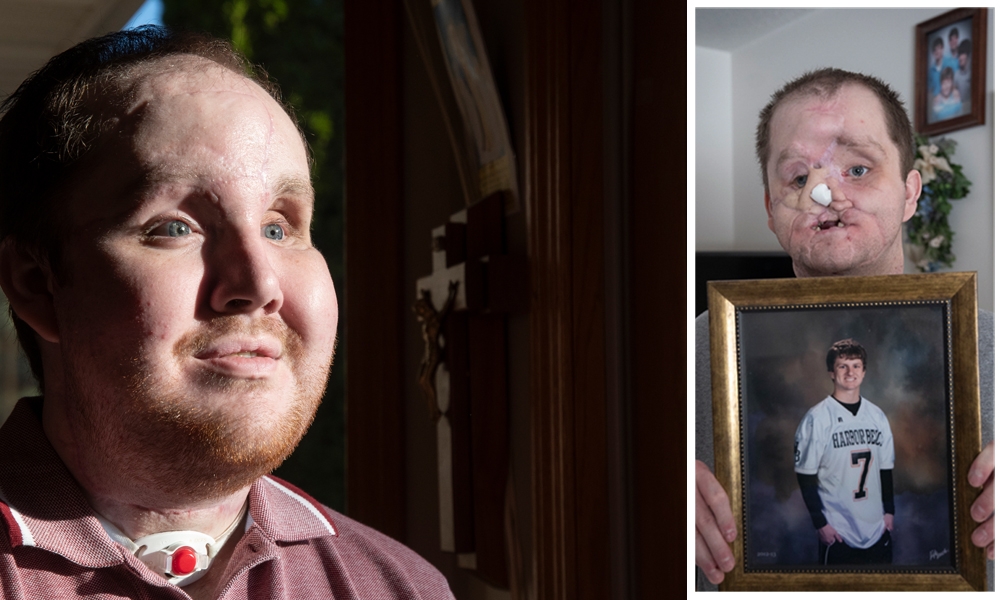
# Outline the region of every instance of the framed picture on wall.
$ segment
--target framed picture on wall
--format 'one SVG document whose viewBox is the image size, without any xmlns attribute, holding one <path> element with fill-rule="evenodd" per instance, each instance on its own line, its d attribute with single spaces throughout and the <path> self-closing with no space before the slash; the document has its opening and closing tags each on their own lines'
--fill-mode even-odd
<svg viewBox="0 0 1000 600">
<path fill-rule="evenodd" d="M 985 123 L 985 79 L 987 55 L 987 8 L 958 8 L 916 25 L 915 126 L 917 132 L 926 135 L 934 135 Z"/>
<path fill-rule="evenodd" d="M 972 273 L 709 282 L 709 297 L 716 476 L 731 498 L 739 534 L 732 547 L 737 562 L 720 587 L 725 590 L 982 590 L 986 589 L 986 551 L 971 544 L 975 524 L 969 510 L 979 491 L 968 485 L 966 475 L 981 446 L 977 329 L 976 279 Z"/>
</svg>

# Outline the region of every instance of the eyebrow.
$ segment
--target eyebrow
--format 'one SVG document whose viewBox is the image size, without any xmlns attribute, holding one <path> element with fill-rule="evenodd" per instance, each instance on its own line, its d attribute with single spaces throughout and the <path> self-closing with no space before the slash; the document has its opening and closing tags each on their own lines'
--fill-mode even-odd
<svg viewBox="0 0 1000 600">
<path fill-rule="evenodd" d="M 873 149 L 877 151 L 879 155 L 883 157 L 887 154 L 884 147 L 876 140 L 870 137 L 866 138 L 858 138 L 846 136 L 839 136 L 836 140 L 836 144 L 851 150 L 864 153 L 869 152 Z M 791 159 L 800 158 L 804 158 L 801 152 L 786 148 L 779 153 L 776 164 L 778 166 Z"/>
<path fill-rule="evenodd" d="M 302 199 L 312 208 L 315 203 L 315 194 L 313 185 L 309 179 L 295 176 L 282 176 L 277 178 L 269 191 L 275 197 L 290 196 Z M 136 187 L 147 190 L 153 189 L 161 185 L 180 182 L 199 181 L 203 178 L 197 172 L 189 171 L 178 173 L 154 169 L 143 176 L 137 183 Z"/>
<path fill-rule="evenodd" d="M 837 144 L 848 148 L 852 150 L 864 151 L 870 149 L 876 149 L 883 157 L 886 153 L 885 149 L 878 141 L 871 137 L 865 138 L 855 138 L 842 136 L 837 138 Z"/>
<path fill-rule="evenodd" d="M 277 179 L 272 191 L 274 196 L 294 196 L 303 199 L 312 207 L 315 202 L 315 192 L 310 180 L 292 176 L 285 176 Z"/>
</svg>

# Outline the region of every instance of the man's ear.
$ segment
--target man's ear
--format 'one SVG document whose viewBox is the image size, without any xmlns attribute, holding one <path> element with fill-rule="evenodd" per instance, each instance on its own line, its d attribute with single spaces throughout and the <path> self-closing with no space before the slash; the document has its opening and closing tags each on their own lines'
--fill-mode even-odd
<svg viewBox="0 0 1000 600">
<path fill-rule="evenodd" d="M 904 183 L 905 189 L 905 198 L 903 222 L 907 221 L 912 217 L 916 210 L 918 201 L 922 190 L 922 180 L 919 170 L 913 169 L 908 173 Z"/>
<path fill-rule="evenodd" d="M 54 277 L 47 262 L 38 259 L 34 254 L 19 247 L 12 239 L 8 238 L 0 244 L 0 285 L 16 315 L 24 321 L 44 340 L 53 343 L 59 343 L 58 323 L 55 315 L 53 294 L 54 284 Z"/>
</svg>

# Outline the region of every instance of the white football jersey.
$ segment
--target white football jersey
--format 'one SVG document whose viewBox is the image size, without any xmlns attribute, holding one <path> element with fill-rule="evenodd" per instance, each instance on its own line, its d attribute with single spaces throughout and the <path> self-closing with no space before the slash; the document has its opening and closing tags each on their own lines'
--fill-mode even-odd
<svg viewBox="0 0 1000 600">
<path fill-rule="evenodd" d="M 883 411 L 863 397 L 858 412 L 855 416 L 830 395 L 809 410 L 800 423 L 795 434 L 795 472 L 806 475 L 818 475 L 820 498 L 823 504 L 823 514 L 850 547 L 868 548 L 881 538 L 885 528 L 883 512 L 880 470 L 894 468 L 894 447 L 890 425 Z"/>
</svg>

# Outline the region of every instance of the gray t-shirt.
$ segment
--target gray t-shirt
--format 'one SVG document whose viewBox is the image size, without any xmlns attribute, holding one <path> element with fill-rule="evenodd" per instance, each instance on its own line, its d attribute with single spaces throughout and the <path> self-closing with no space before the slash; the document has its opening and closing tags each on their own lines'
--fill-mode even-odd
<svg viewBox="0 0 1000 600">
<path fill-rule="evenodd" d="M 714 470 L 714 440 L 712 422 L 711 365 L 709 321 L 708 312 L 704 312 L 695 319 L 696 347 L 696 457 Z M 994 315 L 990 312 L 979 309 L 978 330 L 982 443 L 987 444 L 994 439 Z M 700 591 L 717 591 L 717 586 L 709 582 L 700 568 L 696 568 L 696 589 Z M 994 561 L 988 561 L 988 578 L 989 590 L 994 590 Z"/>
</svg>

